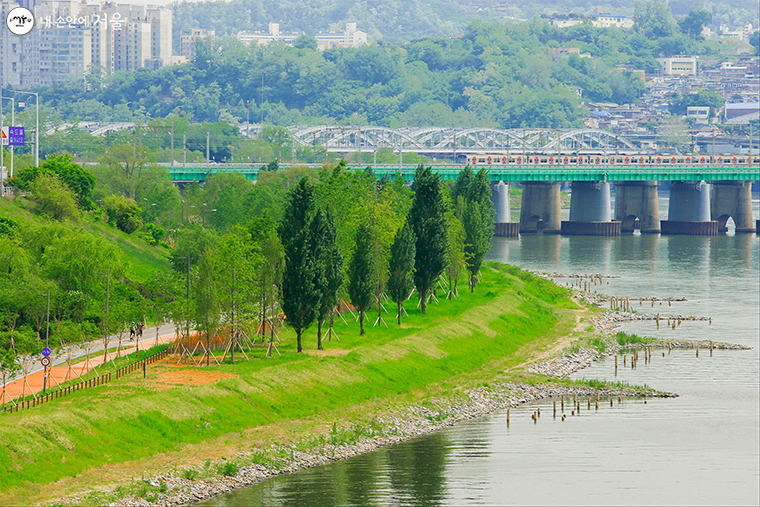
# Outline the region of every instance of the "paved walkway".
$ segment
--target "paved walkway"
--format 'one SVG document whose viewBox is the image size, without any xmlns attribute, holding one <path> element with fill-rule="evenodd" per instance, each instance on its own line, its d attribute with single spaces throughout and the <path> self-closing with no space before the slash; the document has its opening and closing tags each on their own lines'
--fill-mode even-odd
<svg viewBox="0 0 760 507">
<path fill-rule="evenodd" d="M 88 353 L 97 355 L 87 360 L 75 361 L 85 355 L 87 351 L 78 347 L 67 352 L 62 352 L 53 359 L 53 365 L 48 368 L 48 379 L 47 386 L 52 387 L 86 374 L 92 369 L 117 357 L 117 351 L 103 353 L 103 341 L 93 342 Z M 6 394 L 1 397 L 0 404 L 10 402 L 9 398 L 17 399 L 21 396 L 43 391 L 44 375 L 44 369 L 39 360 L 32 363 L 25 365 L 26 375 L 22 372 L 16 379 L 5 385 Z M 123 356 L 136 351 L 139 342 L 140 350 L 146 350 L 153 346 L 173 342 L 175 335 L 174 325 L 160 327 L 158 337 L 156 337 L 156 329 L 146 330 L 139 341 L 131 341 L 127 338 L 122 340 L 122 346 L 118 355 Z M 112 337 L 107 347 L 118 346 L 118 337 Z M 71 357 L 66 359 L 70 352 Z"/>
</svg>

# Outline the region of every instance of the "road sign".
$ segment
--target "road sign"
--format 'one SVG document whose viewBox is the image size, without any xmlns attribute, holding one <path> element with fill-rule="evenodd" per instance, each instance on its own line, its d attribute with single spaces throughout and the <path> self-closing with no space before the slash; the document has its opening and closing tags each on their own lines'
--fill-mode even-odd
<svg viewBox="0 0 760 507">
<path fill-rule="evenodd" d="M 51 354 L 51 350 L 47 347 L 44 347 L 42 351 L 42 355 L 46 357 L 50 355 Z"/>
<path fill-rule="evenodd" d="M 25 138 L 24 133 L 24 127 L 9 127 L 8 135 L 9 141 L 9 146 L 23 146 Z"/>
<path fill-rule="evenodd" d="M 49 366 L 51 362 L 49 357 L 43 357 L 41 361 L 42 365 L 45 367 Z"/>
<path fill-rule="evenodd" d="M 9 141 L 9 127 L 3 127 L 0 131 L 0 145 L 8 145 Z"/>
</svg>

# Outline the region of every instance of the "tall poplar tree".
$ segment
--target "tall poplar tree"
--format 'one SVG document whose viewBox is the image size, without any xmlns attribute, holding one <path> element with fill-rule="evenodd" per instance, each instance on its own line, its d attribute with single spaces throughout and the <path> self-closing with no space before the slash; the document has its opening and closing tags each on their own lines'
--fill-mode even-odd
<svg viewBox="0 0 760 507">
<path fill-rule="evenodd" d="M 285 265 L 282 284 L 282 309 L 297 335 L 297 351 L 302 352 L 301 338 L 303 330 L 309 327 L 317 318 L 321 295 L 314 282 L 317 270 L 310 239 L 310 226 L 314 197 L 314 187 L 303 177 L 291 193 L 281 230 L 281 237 L 285 254 Z"/>
<path fill-rule="evenodd" d="M 315 284 L 321 295 L 317 318 L 317 326 L 318 350 L 322 350 L 322 328 L 325 321 L 332 313 L 337 305 L 339 291 L 344 281 L 343 268 L 343 257 L 337 244 L 337 233 L 334 220 L 329 211 L 318 210 L 312 223 L 311 229 L 313 252 L 317 260 L 317 272 L 315 276 Z"/>
<path fill-rule="evenodd" d="M 415 246 L 416 238 L 408 221 L 396 234 L 395 238 L 390 250 L 391 254 L 389 264 L 389 278 L 387 288 L 388 294 L 397 304 L 398 314 L 397 319 L 399 326 L 401 323 L 401 314 L 403 307 L 403 303 L 409 296 L 414 286 L 414 282 L 412 272 L 414 268 L 415 258 Z"/>
<path fill-rule="evenodd" d="M 416 243 L 414 280 L 421 299 L 421 308 L 423 315 L 426 311 L 426 299 L 429 292 L 433 287 L 446 265 L 446 254 L 448 247 L 446 208 L 443 195 L 443 186 L 440 176 L 433 173 L 430 167 L 424 169 L 421 164 L 417 169 L 415 176 L 415 183 L 416 189 L 408 219 L 416 238 Z"/>
<path fill-rule="evenodd" d="M 485 255 L 490 248 L 494 227 L 494 212 L 490 198 L 490 183 L 487 172 L 484 168 L 475 175 L 468 190 L 462 221 L 465 233 L 465 256 L 469 278 L 471 292 L 473 292 L 478 280 L 478 274 L 482 265 Z"/>
<path fill-rule="evenodd" d="M 359 311 L 360 335 L 364 335 L 363 321 L 367 310 L 371 305 L 376 283 L 375 276 L 375 239 L 372 229 L 365 224 L 360 224 L 355 237 L 355 246 L 349 269 L 349 294 L 352 305 Z"/>
</svg>

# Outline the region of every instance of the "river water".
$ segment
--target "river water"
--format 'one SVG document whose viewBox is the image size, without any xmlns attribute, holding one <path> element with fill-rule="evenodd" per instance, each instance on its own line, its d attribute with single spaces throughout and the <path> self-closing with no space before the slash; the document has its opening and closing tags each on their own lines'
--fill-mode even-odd
<svg viewBox="0 0 760 507">
<path fill-rule="evenodd" d="M 713 322 L 684 322 L 674 330 L 651 321 L 627 324 L 623 329 L 640 335 L 725 341 L 750 345 L 754 349 L 747 351 L 696 351 L 655 352 L 649 365 L 640 360 L 635 370 L 620 367 L 616 376 L 612 358 L 599 362 L 572 377 L 626 381 L 680 394 L 679 398 L 639 400 L 602 400 L 599 410 L 583 401 L 580 414 L 571 415 L 568 402 L 566 421 L 552 417 L 551 401 L 512 409 L 509 427 L 503 412 L 464 423 L 435 434 L 330 465 L 281 476 L 202 504 L 217 506 L 388 506 L 531 505 L 759 505 L 760 493 L 760 237 L 728 234 L 715 237 L 640 235 L 606 238 L 527 235 L 517 238 L 496 238 L 488 258 L 540 271 L 567 273 L 599 273 L 616 276 L 600 291 L 617 296 L 686 297 L 689 301 L 640 309 L 668 314 L 711 316 Z M 530 417 L 538 405 L 543 413 L 535 424 Z"/>
</svg>

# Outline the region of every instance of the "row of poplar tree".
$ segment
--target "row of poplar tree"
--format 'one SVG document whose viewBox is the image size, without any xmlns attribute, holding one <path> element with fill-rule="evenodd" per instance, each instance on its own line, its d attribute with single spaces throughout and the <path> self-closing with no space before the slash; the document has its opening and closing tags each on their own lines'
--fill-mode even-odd
<svg viewBox="0 0 760 507">
<path fill-rule="evenodd" d="M 474 291 L 482 263 L 490 245 L 494 227 L 494 214 L 491 204 L 489 178 L 484 169 L 475 174 L 469 166 L 462 171 L 450 190 L 448 200 L 443 180 L 429 168 L 418 166 L 414 179 L 412 204 L 403 224 L 396 232 L 387 261 L 387 276 L 379 275 L 377 267 L 381 254 L 373 218 L 357 227 L 347 271 L 344 275 L 344 258 L 338 245 L 335 221 L 330 211 L 315 204 L 315 186 L 303 177 L 291 192 L 279 233 L 284 253 L 284 265 L 281 284 L 281 306 L 288 322 L 296 333 L 298 352 L 302 351 L 301 338 L 303 331 L 317 321 L 318 348 L 322 349 L 322 328 L 328 318 L 332 319 L 345 283 L 351 304 L 359 313 L 360 334 L 364 334 L 364 317 L 375 302 L 379 308 L 384 294 L 397 304 L 399 325 L 404 303 L 417 290 L 422 314 L 441 277 L 445 278 L 449 298 L 456 294 L 457 283 L 463 267 L 467 269 L 470 289 Z"/>
</svg>

